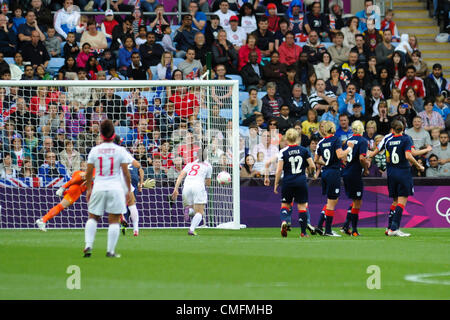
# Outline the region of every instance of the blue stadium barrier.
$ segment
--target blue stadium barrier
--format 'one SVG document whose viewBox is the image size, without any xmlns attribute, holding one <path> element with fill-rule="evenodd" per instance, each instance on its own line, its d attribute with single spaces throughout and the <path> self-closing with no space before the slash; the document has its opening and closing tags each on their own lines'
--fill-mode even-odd
<svg viewBox="0 0 450 320">
<path fill-rule="evenodd" d="M 63 58 L 51 58 L 48 64 L 47 69 L 52 75 L 56 74 L 59 70 L 64 64 L 65 63 L 65 59 Z"/>
</svg>

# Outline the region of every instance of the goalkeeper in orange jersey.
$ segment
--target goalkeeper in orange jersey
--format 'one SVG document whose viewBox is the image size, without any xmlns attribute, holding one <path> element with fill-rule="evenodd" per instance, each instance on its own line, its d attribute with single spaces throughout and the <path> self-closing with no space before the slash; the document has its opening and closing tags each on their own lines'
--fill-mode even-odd
<svg viewBox="0 0 450 320">
<path fill-rule="evenodd" d="M 83 161 L 81 164 L 81 168 L 85 170 L 79 170 L 74 172 L 70 181 L 65 184 L 56 191 L 56 196 L 64 196 L 63 200 L 55 206 L 48 211 L 42 218 L 37 220 L 36 223 L 40 230 L 46 231 L 46 223 L 61 212 L 63 210 L 67 208 L 77 201 L 80 197 L 87 189 L 86 184 L 86 162 Z"/>
</svg>

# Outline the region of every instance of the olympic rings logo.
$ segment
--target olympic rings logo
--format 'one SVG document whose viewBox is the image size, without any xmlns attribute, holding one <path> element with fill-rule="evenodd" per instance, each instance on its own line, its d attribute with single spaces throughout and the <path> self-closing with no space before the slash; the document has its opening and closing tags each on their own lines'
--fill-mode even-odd
<svg viewBox="0 0 450 320">
<path fill-rule="evenodd" d="M 439 203 L 440 205 L 441 201 L 446 200 L 449 202 L 450 202 L 450 198 L 448 197 L 444 197 L 440 199 L 439 199 L 436 204 L 436 211 L 440 216 L 445 217 L 448 223 L 450 224 L 450 203 L 445 213 L 441 212 L 439 208 Z"/>
</svg>

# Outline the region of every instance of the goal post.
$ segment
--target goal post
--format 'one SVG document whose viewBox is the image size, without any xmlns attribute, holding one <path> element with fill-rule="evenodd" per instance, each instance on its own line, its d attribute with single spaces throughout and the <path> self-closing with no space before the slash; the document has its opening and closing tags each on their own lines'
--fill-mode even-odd
<svg viewBox="0 0 450 320">
<path fill-rule="evenodd" d="M 141 228 L 185 228 L 190 226 L 189 219 L 185 218 L 181 196 L 173 203 L 168 200 L 180 170 L 186 163 L 197 158 L 198 151 L 204 149 L 213 168 L 212 184 L 208 189 L 208 198 L 204 226 L 231 229 L 240 229 L 239 113 L 239 84 L 237 80 L 164 80 L 140 81 L 66 80 L 60 81 L 46 80 L 22 81 L 0 81 L 0 136 L 1 140 L 0 151 L 0 228 L 36 228 L 35 221 L 63 199 L 54 193 L 70 179 L 74 171 L 85 169 L 88 152 L 100 141 L 98 124 L 105 118 L 113 120 L 117 134 L 122 138 L 123 144 L 143 167 L 144 180 L 154 179 L 156 183 L 155 189 L 136 190 L 137 207 L 139 211 Z M 75 203 L 47 223 L 48 228 L 83 228 L 87 217 L 86 200 L 84 194 Z M 219 185 L 216 178 L 220 171 L 228 171 L 232 177 L 232 183 L 228 185 Z"/>
</svg>

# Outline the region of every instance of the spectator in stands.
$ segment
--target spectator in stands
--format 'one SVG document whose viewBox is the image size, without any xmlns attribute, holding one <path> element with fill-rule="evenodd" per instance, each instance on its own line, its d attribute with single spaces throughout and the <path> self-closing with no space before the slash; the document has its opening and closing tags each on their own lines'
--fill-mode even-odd
<svg viewBox="0 0 450 320">
<path fill-rule="evenodd" d="M 371 54 L 375 54 L 375 50 L 378 44 L 382 42 L 383 40 L 383 33 L 377 28 L 375 28 L 374 20 L 373 18 L 369 18 L 368 20 L 367 18 L 367 30 L 362 33 L 366 44 L 370 50 Z"/>
<path fill-rule="evenodd" d="M 388 115 L 388 106 L 386 101 L 382 99 L 378 105 L 378 114 L 374 117 L 371 119 L 375 121 L 377 130 L 377 134 L 386 135 L 390 132 L 391 127 L 390 125 L 393 120 L 393 118 Z"/>
<path fill-rule="evenodd" d="M 353 107 L 356 103 L 363 107 L 362 108 L 362 114 L 365 114 L 365 106 L 364 99 L 360 94 L 356 92 L 356 84 L 352 82 L 350 83 L 349 83 L 346 89 L 346 92 L 342 93 L 337 99 L 339 107 L 339 114 L 344 114 L 353 115 Z"/>
<path fill-rule="evenodd" d="M 361 95 L 361 96 L 364 100 L 369 94 L 371 88 L 373 84 L 369 77 L 367 73 L 366 68 L 361 65 L 357 67 L 356 71 L 353 75 L 351 81 L 355 84 L 356 88 L 356 92 Z"/>
<path fill-rule="evenodd" d="M 236 15 L 235 11 L 230 10 L 230 6 L 227 0 L 221 0 L 219 3 L 219 8 L 221 8 L 213 13 L 218 16 L 220 20 L 220 26 L 223 28 L 229 28 L 229 21 L 231 17 Z"/>
<path fill-rule="evenodd" d="M 355 40 L 356 44 L 351 50 L 351 52 L 356 52 L 357 54 L 357 62 L 360 64 L 364 64 L 368 62 L 369 58 L 372 54 L 369 47 L 365 42 L 364 37 L 362 34 L 359 34 L 355 35 Z"/>
<path fill-rule="evenodd" d="M 450 176 L 450 169 L 446 168 L 439 163 L 439 158 L 435 154 L 431 154 L 428 159 L 430 165 L 426 170 L 426 177 L 446 177 Z"/>
<path fill-rule="evenodd" d="M 413 144 L 417 150 L 424 146 L 426 147 L 431 146 L 431 141 L 429 133 L 423 128 L 423 122 L 421 117 L 417 116 L 415 116 L 413 120 L 413 127 L 409 129 L 408 129 L 404 132 L 411 137 L 414 143 Z"/>
<path fill-rule="evenodd" d="M 32 65 L 34 69 L 39 65 L 43 65 L 46 69 L 50 59 L 50 57 L 43 43 L 40 39 L 39 32 L 35 30 L 31 32 L 31 41 L 23 45 L 21 50 L 24 60 Z"/>
<path fill-rule="evenodd" d="M 326 80 L 330 79 L 330 73 L 331 69 L 335 66 L 335 61 L 333 61 L 331 56 L 329 52 L 324 52 L 321 58 L 321 62 L 316 65 L 314 65 L 314 68 L 317 78 Z"/>
<path fill-rule="evenodd" d="M 18 97 L 16 101 L 16 107 L 14 111 L 11 110 L 9 117 L 8 121 L 9 120 L 14 123 L 16 128 L 17 132 L 23 135 L 24 133 L 25 126 L 28 125 L 36 126 L 38 120 L 36 115 L 28 110 L 24 98 Z M 5 124 L 3 136 L 4 138 L 6 133 L 7 132 L 6 128 L 6 122 Z M 3 145 L 6 148 L 5 142 Z"/>
<path fill-rule="evenodd" d="M 345 92 L 346 88 L 346 83 L 341 79 L 340 78 L 341 71 L 339 67 L 337 66 L 333 66 L 330 70 L 330 78 L 325 82 L 326 84 L 326 91 L 331 91 L 337 96 L 338 96 L 344 92 Z"/>
<path fill-rule="evenodd" d="M 321 41 L 326 42 L 330 41 L 329 32 L 330 34 L 329 25 L 329 20 L 325 14 L 321 13 L 321 2 L 313 2 L 310 12 L 306 14 L 306 18 L 304 23 L 304 27 L 309 36 L 312 30 L 316 31 L 318 36 L 320 37 Z"/>
<path fill-rule="evenodd" d="M 29 109 L 32 113 L 37 114 L 42 117 L 43 113 L 47 110 L 47 105 L 49 104 L 50 100 L 48 96 L 48 94 L 47 87 L 38 87 L 37 90 L 37 94 L 31 98 Z"/>
<path fill-rule="evenodd" d="M 197 117 L 199 110 L 199 102 L 196 96 L 193 92 L 189 91 L 190 89 L 186 87 L 176 87 L 175 91 L 169 99 L 169 101 L 173 102 L 174 104 L 176 114 L 185 119 L 189 120 L 190 123 Z M 190 53 L 190 51 L 187 52 Z"/>
<path fill-rule="evenodd" d="M 330 121 L 334 123 L 337 129 L 338 127 L 339 129 L 339 114 L 338 112 L 339 106 L 336 100 L 331 101 L 331 102 L 327 112 L 324 113 L 321 118 L 321 121 Z"/>
<path fill-rule="evenodd" d="M 380 85 L 376 84 L 375 83 L 372 87 L 370 94 L 366 96 L 365 101 L 365 110 L 364 114 L 369 118 L 374 117 L 379 114 L 378 113 L 378 105 L 380 102 L 382 98 L 381 96 L 382 94 Z"/>
<path fill-rule="evenodd" d="M 373 22 L 376 29 L 380 29 L 381 27 L 381 19 L 380 14 L 376 13 L 374 5 L 373 0 L 366 0 L 364 1 L 365 9 L 360 11 L 356 13 L 356 17 L 360 18 L 359 19 L 359 25 L 358 30 L 362 33 L 368 29 L 368 21 L 370 17 L 371 17 L 375 18 Z"/>
<path fill-rule="evenodd" d="M 348 56 L 350 52 L 350 48 L 343 45 L 344 39 L 344 35 L 342 32 L 338 31 L 335 35 L 333 42 L 335 44 L 327 48 L 328 53 L 330 54 L 333 61 L 338 64 L 341 64 L 347 61 L 348 61 Z"/>
<path fill-rule="evenodd" d="M 184 79 L 191 79 L 189 80 L 197 79 L 201 76 L 202 70 L 203 68 L 199 60 L 195 60 L 195 49 L 193 48 L 188 48 L 186 52 L 186 59 L 178 64 L 178 70 L 182 71 Z"/>
<path fill-rule="evenodd" d="M 107 40 L 104 33 L 98 31 L 97 29 L 95 20 L 89 20 L 87 24 L 87 30 L 83 32 L 80 42 L 83 44 L 85 43 L 89 43 L 90 44 L 92 49 L 97 50 L 102 50 L 106 49 L 108 45 Z"/>
<path fill-rule="evenodd" d="M 133 33 L 136 37 L 137 36 L 139 32 L 139 28 L 142 26 L 145 26 L 146 28 L 146 21 L 142 16 L 142 12 L 140 8 L 135 6 L 133 10 L 132 11 L 133 22 L 132 23 Z"/>
<path fill-rule="evenodd" d="M 272 82 L 279 83 L 281 80 L 286 74 L 286 66 L 279 61 L 279 53 L 275 51 L 274 50 L 271 54 L 271 56 L 270 63 L 265 64 L 263 68 L 264 77 L 267 82 Z"/>
<path fill-rule="evenodd" d="M 448 145 L 449 140 L 449 136 L 448 132 L 444 131 L 441 131 L 439 137 L 440 142 L 440 146 L 436 148 L 433 149 L 433 153 L 437 154 L 439 161 L 438 159 L 439 164 L 443 166 L 445 169 L 449 169 L 450 171 L 450 148 Z"/>
<path fill-rule="evenodd" d="M 241 106 L 242 112 L 243 122 L 241 123 L 245 126 L 249 126 L 251 123 L 255 122 L 255 119 L 257 115 L 262 115 L 261 111 L 262 109 L 262 101 L 258 98 L 257 94 L 258 90 L 254 88 L 250 88 L 252 89 L 249 89 L 249 98 L 243 101 Z"/>
<path fill-rule="evenodd" d="M 257 41 L 257 37 L 253 34 L 249 34 L 247 38 L 247 44 L 241 47 L 239 51 L 239 59 L 238 70 L 241 71 L 244 66 L 249 62 L 249 57 L 251 52 L 256 52 L 257 54 L 257 64 L 259 65 L 261 61 L 262 57 L 262 55 L 260 50 L 256 45 Z"/>
<path fill-rule="evenodd" d="M 105 11 L 105 15 L 104 19 L 101 24 L 101 31 L 104 35 L 108 43 L 111 43 L 112 39 L 113 30 L 119 23 L 114 19 L 114 15 L 113 10 L 109 9 Z"/>
<path fill-rule="evenodd" d="M 181 157 L 177 156 L 173 159 L 173 166 L 169 167 L 166 174 L 168 179 L 172 180 L 176 180 L 181 172 L 183 168 L 183 160 Z"/>
<path fill-rule="evenodd" d="M 219 30 L 223 29 L 220 25 L 220 20 L 218 16 L 217 15 L 214 15 L 210 16 L 210 23 L 207 24 L 205 30 L 205 34 L 206 42 L 207 44 L 211 44 L 215 41 L 216 41 L 218 33 Z"/>
<path fill-rule="evenodd" d="M 296 121 L 297 120 L 291 117 L 290 116 L 290 109 L 289 105 L 285 104 L 283 104 L 280 109 L 280 116 L 275 118 L 278 130 L 283 136 L 289 128 L 293 128 Z M 270 121 L 269 124 L 270 126 Z"/>
<path fill-rule="evenodd" d="M 20 168 L 16 165 L 13 164 L 12 161 L 11 153 L 7 152 L 6 151 L 3 155 L 3 161 L 0 165 L 0 178 L 16 178 L 20 172 Z"/>
<path fill-rule="evenodd" d="M 72 140 L 66 140 L 65 143 L 65 149 L 59 154 L 59 158 L 62 165 L 66 168 L 67 172 L 67 174 L 71 176 L 74 172 L 75 171 L 80 170 L 81 158 L 80 154 L 76 149 L 75 151 L 74 146 Z"/>
<path fill-rule="evenodd" d="M 11 79 L 14 80 L 20 80 L 24 72 L 25 66 L 23 63 L 23 58 L 21 53 L 20 52 L 16 52 L 14 56 L 14 63 L 9 64 L 9 70 L 11 75 Z M 2 73 L 2 75 L 8 72 L 8 71 L 5 67 L 5 69 Z M 0 52 L 0 56 L 1 58 L 4 54 Z"/>
<path fill-rule="evenodd" d="M 86 64 L 86 65 L 85 69 L 87 74 L 87 78 L 90 80 L 97 80 L 97 74 L 99 71 L 103 71 L 103 70 L 98 61 L 94 56 L 90 56 Z"/>
<path fill-rule="evenodd" d="M 47 126 L 50 128 L 51 132 L 56 132 L 56 131 L 60 126 L 62 120 L 63 122 L 63 115 L 58 113 L 58 106 L 54 103 L 53 102 L 48 104 L 48 112 L 45 112 L 39 119 L 39 127 L 42 131 L 43 126 Z"/>
<path fill-rule="evenodd" d="M 408 104 L 410 108 L 414 109 L 417 113 L 422 112 L 424 109 L 423 99 L 417 97 L 417 95 L 415 91 L 412 87 L 408 87 L 405 94 L 404 101 Z"/>
<path fill-rule="evenodd" d="M 438 112 L 434 111 L 433 112 L 434 99 L 430 97 L 425 101 L 424 106 L 424 111 L 418 113 L 418 114 L 422 119 L 422 124 L 424 129 L 430 133 L 433 128 L 445 129 L 445 125 L 444 121 L 442 117 Z"/>
<path fill-rule="evenodd" d="M 432 69 L 432 73 L 428 75 L 424 81 L 425 86 L 426 90 L 427 96 L 433 97 L 437 97 L 445 91 L 446 91 L 447 85 L 447 80 L 443 77 L 442 70 L 442 65 L 438 63 L 437 63 L 433 65 Z"/>
<path fill-rule="evenodd" d="M 65 121 L 65 133 L 72 139 L 77 139 L 79 133 L 85 130 L 85 127 L 87 123 L 85 114 L 81 107 L 79 103 L 75 101 L 69 103 L 69 109 L 64 113 Z"/>
<path fill-rule="evenodd" d="M 308 137 L 310 139 L 318 133 L 319 129 L 319 124 L 317 111 L 314 109 L 309 109 L 307 112 L 307 116 L 306 120 L 301 123 L 302 131 L 302 133 Z"/>
<path fill-rule="evenodd" d="M 103 105 L 105 109 L 106 114 L 108 115 L 108 119 L 112 120 L 115 126 L 126 126 L 127 124 L 126 117 L 127 109 L 122 100 L 121 97 L 115 94 L 114 88 L 105 88 L 104 94 L 98 102 L 98 103 Z"/>
<path fill-rule="evenodd" d="M 171 36 L 171 32 L 172 32 L 170 25 L 164 25 L 162 28 L 163 32 L 162 45 L 163 49 L 168 52 L 175 53 L 177 52 L 177 50 L 174 46 Z"/>
<path fill-rule="evenodd" d="M 128 66 L 126 74 L 129 80 L 151 80 L 153 76 L 150 68 L 146 65 L 141 62 L 141 58 L 138 52 L 133 52 L 131 56 L 131 62 L 130 66 Z"/>
<path fill-rule="evenodd" d="M 77 32 L 77 26 L 79 25 L 80 17 L 80 12 L 74 8 L 73 4 L 73 0 L 64 0 L 64 7 L 56 12 L 54 19 L 54 24 L 56 32 L 66 40 L 68 32 Z"/>
<path fill-rule="evenodd" d="M 48 53 L 49 53 L 51 57 L 59 57 L 61 53 L 61 40 L 60 38 L 55 36 L 56 32 L 53 26 L 52 26 L 48 28 L 47 33 L 47 37 L 44 43 Z"/>
<path fill-rule="evenodd" d="M 76 59 L 80 51 L 80 49 L 76 41 L 75 33 L 70 31 L 67 35 L 66 42 L 63 48 L 64 57 L 67 59 L 69 56 L 74 58 L 75 59 Z"/>
<path fill-rule="evenodd" d="M 157 71 L 158 79 L 161 80 L 171 80 L 173 71 L 177 69 L 173 62 L 173 56 L 171 52 L 164 52 L 162 56 L 161 61 L 157 66 Z"/>
<path fill-rule="evenodd" d="M 296 69 L 295 65 L 290 65 L 286 67 L 286 75 L 282 77 L 278 83 L 278 93 L 283 97 L 287 98 L 292 96 L 292 91 L 293 87 L 296 83 L 295 77 L 296 75 Z"/>
<path fill-rule="evenodd" d="M 200 149 L 200 147 L 194 142 L 193 135 L 190 131 L 187 131 L 182 143 L 182 144 L 179 145 L 177 149 L 176 154 L 183 158 L 183 163 L 186 164 L 192 162 L 197 159 L 197 153 Z"/>
<path fill-rule="evenodd" d="M 21 80 L 39 80 L 39 78 L 34 74 L 34 70 L 32 65 L 26 65 L 24 69 L 24 73 L 22 75 Z M 28 96 L 27 98 L 29 98 Z"/>
<path fill-rule="evenodd" d="M 240 171 L 240 177 L 243 178 L 251 178 L 255 177 L 259 174 L 261 174 L 260 172 L 254 169 L 255 159 L 251 154 L 247 154 L 245 157 L 245 160 L 243 165 L 241 166 Z"/>
<path fill-rule="evenodd" d="M 270 161 L 277 154 L 279 150 L 278 146 L 275 145 L 271 143 L 269 132 L 266 130 L 262 132 L 261 139 L 260 143 L 254 146 L 253 147 L 250 151 L 250 153 L 254 158 L 258 158 L 257 156 L 260 151 L 264 154 L 264 158 L 263 162 L 266 163 Z M 274 174 L 275 172 L 275 166 L 272 164 L 269 169 L 269 174 Z"/>
<path fill-rule="evenodd" d="M 239 21 L 241 26 L 244 30 L 246 34 L 250 34 L 257 29 L 257 23 L 255 13 L 255 9 L 252 5 L 252 4 L 245 2 L 240 8 L 239 13 L 238 18 L 239 16 Z"/>
<path fill-rule="evenodd" d="M 289 31 L 285 34 L 285 41 L 280 45 L 278 49 L 280 58 L 280 63 L 284 64 L 289 66 L 295 64 L 302 51 L 301 47 L 295 44 L 295 36 L 293 32 Z"/>
<path fill-rule="evenodd" d="M 397 113 L 398 107 L 401 103 L 400 97 L 400 89 L 396 88 L 398 87 L 393 87 L 392 90 L 391 96 L 392 98 L 388 100 L 387 99 L 388 107 L 388 115 L 391 116 L 395 116 Z M 383 74 L 383 70 L 381 70 L 379 75 Z M 382 88 L 383 91 L 383 84 L 381 84 Z M 383 92 L 383 96 L 385 96 L 384 94 Z"/>
<path fill-rule="evenodd" d="M 25 153 L 22 142 L 22 136 L 19 134 L 17 134 L 13 136 L 13 142 L 12 147 L 10 151 L 11 152 L 12 160 L 13 165 L 15 165 L 20 169 L 22 168 L 23 164 L 23 160 L 25 156 Z"/>
<path fill-rule="evenodd" d="M 170 138 L 171 134 L 179 127 L 181 118 L 175 113 L 174 102 L 169 101 L 165 104 L 163 112 L 161 112 L 159 116 L 156 117 L 155 122 L 156 120 L 156 125 L 160 130 L 162 139 L 166 140 Z"/>
<path fill-rule="evenodd" d="M 17 30 L 18 40 L 18 49 L 20 50 L 24 44 L 28 43 L 32 41 L 32 31 L 37 31 L 38 33 L 38 37 L 40 41 L 45 41 L 45 36 L 38 26 L 35 13 L 32 11 L 28 11 L 25 17 L 27 22 L 19 26 Z M 65 0 L 68 1 L 72 1 L 70 0 Z"/>
<path fill-rule="evenodd" d="M 274 31 L 275 45 L 274 50 L 279 52 L 279 48 L 281 44 L 285 41 L 285 37 L 287 33 L 288 31 L 289 33 L 289 23 L 285 18 L 281 18 L 278 23 L 278 29 L 275 33 Z"/>
<path fill-rule="evenodd" d="M 414 109 L 410 108 L 409 105 L 403 102 L 400 103 L 397 110 L 397 117 L 401 117 L 405 119 L 406 123 L 406 128 L 412 128 L 413 126 L 413 120 L 417 115 L 417 114 Z"/>
<path fill-rule="evenodd" d="M 277 6 L 273 3 L 269 3 L 268 5 L 267 3 L 267 8 L 266 15 L 268 19 L 268 30 L 274 33 L 275 33 L 280 30 L 279 25 L 280 19 L 277 15 Z"/>
<path fill-rule="evenodd" d="M 155 126 L 155 122 L 153 113 L 148 110 L 148 106 L 149 104 L 146 98 L 145 98 L 141 96 L 137 98 L 136 107 L 136 109 L 132 116 L 130 120 L 130 124 L 133 129 L 137 129 L 138 125 L 140 124 L 140 120 L 144 119 L 145 121 L 146 119 L 147 129 L 145 130 L 150 131 L 150 132 L 154 130 Z"/>
<path fill-rule="evenodd" d="M 375 139 L 377 135 L 377 127 L 375 121 L 371 120 L 368 120 L 366 124 L 366 129 L 363 135 L 363 137 L 367 139 L 369 144 L 368 146 L 370 150 L 374 150 L 375 146 L 376 146 Z"/>
<path fill-rule="evenodd" d="M 398 30 L 396 24 L 392 19 L 393 19 L 394 13 L 392 9 L 386 9 L 385 14 L 384 20 L 381 22 L 381 26 L 380 28 L 382 31 L 389 30 L 391 31 L 393 41 L 398 42 L 400 38 Z"/>
<path fill-rule="evenodd" d="M 167 178 L 166 174 L 167 168 L 165 171 L 165 169 L 162 165 L 161 158 L 159 155 L 155 155 L 152 161 L 152 165 L 151 166 L 147 166 L 144 171 L 145 178 L 148 179 L 162 180 Z"/>
<path fill-rule="evenodd" d="M 337 99 L 333 92 L 325 90 L 325 81 L 322 79 L 318 79 L 315 83 L 315 92 L 309 96 L 309 102 L 312 109 L 316 110 L 319 116 L 320 116 L 327 111 L 329 106 L 332 101 Z"/>
<path fill-rule="evenodd" d="M 89 154 L 90 150 L 95 146 L 95 142 L 100 133 L 99 130 L 99 123 L 95 122 L 91 122 L 91 124 L 88 128 L 88 132 L 87 130 L 82 132 L 78 135 L 77 146 L 78 144 L 78 149 L 81 155 L 85 156 Z"/>
<path fill-rule="evenodd" d="M 353 134 L 352 130 L 350 126 L 349 117 L 347 114 L 340 114 L 339 119 L 339 129 L 336 130 L 335 136 L 341 139 L 342 145 L 350 138 L 351 138 Z"/>
<path fill-rule="evenodd" d="M 363 126 L 366 122 L 367 118 L 362 112 L 362 105 L 358 103 L 355 103 L 353 106 L 353 113 L 349 118 L 349 122 L 351 126 L 352 122 L 358 120 L 362 122 L 363 124 Z"/>
<path fill-rule="evenodd" d="M 307 42 L 306 43 L 303 47 L 303 49 L 302 53 L 306 53 L 308 56 L 308 62 L 314 65 L 318 64 L 320 62 L 321 56 L 323 53 L 327 51 L 325 47 L 320 41 L 318 35 L 318 34 L 315 30 L 311 30 L 309 33 L 309 37 Z"/>
<path fill-rule="evenodd" d="M 433 111 L 435 111 L 439 113 L 444 121 L 448 118 L 448 116 L 450 113 L 450 109 L 445 103 L 445 99 L 444 95 L 440 95 L 436 97 L 434 106 L 433 107 Z"/>
<path fill-rule="evenodd" d="M 198 32 L 192 28 L 192 15 L 184 15 L 182 19 L 182 25 L 177 30 L 174 37 L 173 41 L 177 43 L 176 47 L 177 51 L 176 56 L 178 58 L 184 58 L 188 49 L 189 48 L 194 46 L 194 42 L 195 34 Z"/>
<path fill-rule="evenodd" d="M 213 104 L 221 108 L 230 108 L 232 103 L 232 88 L 225 86 L 213 86 L 211 89 L 211 101 L 213 101 Z M 224 65 L 220 64 L 216 66 L 215 71 L 216 76 L 215 80 L 232 80 L 226 76 L 226 69 Z"/>
<path fill-rule="evenodd" d="M 203 33 L 204 33 L 206 25 L 207 20 L 206 16 L 204 12 L 210 12 L 209 11 L 208 2 L 204 0 L 202 7 L 204 8 L 208 8 L 208 10 L 206 11 L 202 11 L 204 10 L 199 11 L 199 4 L 195 1 L 190 1 L 190 2 L 187 7 L 189 12 L 192 17 L 192 28 Z"/>
<path fill-rule="evenodd" d="M 387 64 L 388 61 L 392 58 L 394 51 L 395 47 L 392 44 L 392 34 L 390 29 L 386 29 L 383 33 L 383 41 L 376 45 L 375 51 L 377 62 L 379 65 L 383 64 Z"/>
<path fill-rule="evenodd" d="M 76 80 L 77 78 L 78 67 L 76 66 L 76 62 L 74 58 L 75 57 L 70 56 L 65 59 L 65 64 L 59 69 L 58 74 L 58 80 Z"/>
<path fill-rule="evenodd" d="M 206 59 L 208 52 L 211 52 L 211 45 L 206 44 L 206 39 L 203 33 L 199 32 L 197 32 L 194 39 L 195 59 L 200 61 L 202 65 L 206 65 Z"/>
<path fill-rule="evenodd" d="M 19 7 L 18 7 L 13 10 L 14 14 L 10 22 L 8 18 L 8 21 L 10 26 L 16 35 L 17 34 L 18 28 L 20 25 L 26 23 L 26 19 L 23 16 L 23 9 Z M 11 25 L 12 23 L 12 27 Z"/>
<path fill-rule="evenodd" d="M 384 99 L 390 99 L 392 96 L 392 91 L 394 87 L 394 83 L 391 79 L 390 73 L 388 68 L 384 66 L 380 68 L 378 74 L 378 78 L 373 82 L 377 81 L 380 85 Z M 393 113 L 394 109 L 389 106 L 389 113 Z M 399 100 L 395 100 L 397 104 L 395 104 L 395 110 Z"/>
<path fill-rule="evenodd" d="M 16 34 L 12 29 L 8 27 L 7 18 L 4 14 L 0 14 L 0 53 L 4 54 L 5 56 L 10 57 L 14 56 L 15 50 L 16 52 L 17 39 Z"/>
<path fill-rule="evenodd" d="M 428 67 L 426 63 L 426 62 L 421 60 L 421 52 L 417 50 L 414 50 L 411 55 L 411 58 L 412 62 L 408 65 L 411 65 L 415 67 L 416 71 L 416 76 L 424 80 L 427 78 L 429 72 L 428 71 Z"/>
<path fill-rule="evenodd" d="M 150 149 L 152 142 L 150 138 L 150 134 L 151 132 L 149 129 L 149 120 L 145 118 L 140 118 L 137 125 L 133 130 L 132 139 L 133 143 L 132 147 L 133 153 L 137 153 L 135 152 L 138 151 L 143 154 L 146 155 L 146 154 L 145 150 L 149 151 L 153 151 Z M 139 149 L 141 144 L 144 148 L 142 153 Z"/>
<path fill-rule="evenodd" d="M 227 70 L 227 74 L 239 74 L 237 69 L 238 65 L 238 54 L 231 42 L 227 41 L 227 32 L 224 30 L 220 30 L 218 33 L 217 40 L 213 43 L 212 47 L 213 61 L 213 67 L 215 67 L 219 64 L 223 64 Z"/>
<path fill-rule="evenodd" d="M 377 66 L 377 60 L 376 56 L 373 55 L 369 58 L 368 63 L 366 70 L 370 81 L 372 82 L 376 80 L 377 80 L 378 74 L 378 68 L 381 67 L 386 67 L 383 65 L 379 66 L 378 64 Z"/>
<path fill-rule="evenodd" d="M 332 40 L 335 35 L 335 34 L 343 28 L 344 28 L 345 24 L 345 20 L 343 17 L 344 12 L 343 11 L 343 2 L 341 1 L 331 1 L 329 4 L 329 8 L 330 14 L 329 13 L 330 32 L 331 38 Z"/>
<path fill-rule="evenodd" d="M 147 41 L 139 47 L 139 51 L 141 59 L 143 64 L 148 67 L 152 66 L 156 66 L 161 60 L 161 58 L 164 52 L 163 48 L 160 44 L 156 43 L 156 36 L 154 32 L 147 32 Z"/>
<path fill-rule="evenodd" d="M 91 50 L 91 47 L 89 43 L 83 43 L 81 52 L 79 53 L 76 60 L 77 64 L 77 67 L 80 69 L 84 69 L 86 66 L 89 57 L 94 56 L 94 55 Z"/>
<path fill-rule="evenodd" d="M 117 64 L 116 60 L 113 55 L 110 49 L 105 49 L 107 50 L 104 50 L 102 55 L 100 59 L 99 60 L 100 65 L 102 68 L 102 69 L 106 71 L 111 69 L 112 66 L 115 70 L 117 68 Z"/>
<path fill-rule="evenodd" d="M 268 20 L 266 16 L 261 16 L 258 22 L 258 29 L 251 34 L 256 36 L 257 41 L 256 42 L 256 47 L 260 49 L 262 57 L 269 57 L 271 53 L 275 47 L 275 38 L 272 32 L 268 30 Z"/>
<path fill-rule="evenodd" d="M 405 64 L 402 62 L 402 58 L 400 53 L 398 52 L 394 52 L 394 53 L 391 60 L 387 62 L 387 66 L 391 72 L 392 78 L 394 82 L 395 83 L 396 83 L 398 88 L 399 81 L 405 76 L 406 72 Z"/>
<path fill-rule="evenodd" d="M 400 40 L 401 38 L 401 42 L 396 46 L 395 50 L 397 53 L 397 51 L 401 53 L 403 63 L 407 63 L 411 62 L 411 55 L 413 51 L 409 43 L 409 35 L 407 34 L 402 34 Z"/>
<path fill-rule="evenodd" d="M 267 90 L 267 94 L 262 98 L 262 107 L 261 111 L 264 117 L 265 122 L 272 118 L 279 116 L 280 112 L 279 110 L 282 104 L 284 103 L 282 98 L 277 94 L 277 85 L 273 82 L 269 82 L 266 86 Z"/>
<path fill-rule="evenodd" d="M 119 51 L 119 66 L 118 64 L 119 71 L 122 75 L 126 75 L 127 69 L 130 66 L 131 62 L 131 56 L 134 52 L 139 53 L 139 51 L 136 47 L 136 45 L 133 37 L 127 37 L 124 43 L 124 47 L 120 48 Z"/>
<path fill-rule="evenodd" d="M 126 38 L 130 37 L 134 38 L 133 27 L 132 28 L 133 18 L 131 17 L 127 17 L 121 24 L 117 25 L 113 28 L 112 35 L 112 39 L 110 47 L 111 51 L 117 56 L 117 53 L 120 47 L 124 45 L 125 43 Z"/>
<path fill-rule="evenodd" d="M 357 34 L 361 34 L 362 33 L 358 30 L 359 18 L 358 18 L 354 16 L 354 17 L 349 18 L 347 22 L 347 26 L 343 27 L 340 31 L 342 32 L 344 36 L 344 40 L 343 45 L 347 47 L 352 48 L 356 46 L 356 41 L 355 37 Z"/>
<path fill-rule="evenodd" d="M 90 119 L 90 123 L 92 124 L 94 123 L 99 124 L 104 120 L 108 119 L 108 117 L 104 110 L 103 106 L 101 104 L 97 104 L 94 109 L 95 110 L 92 114 Z"/>
<path fill-rule="evenodd" d="M 247 35 L 244 30 L 243 28 L 238 26 L 239 20 L 240 19 L 236 16 L 232 16 L 230 19 L 230 26 L 226 31 L 227 36 L 227 40 L 233 45 L 235 50 L 238 51 L 242 46 L 246 44 Z"/>
<path fill-rule="evenodd" d="M 47 152 L 45 155 L 45 163 L 40 166 L 38 173 L 39 177 L 43 180 L 44 185 L 50 182 L 56 178 L 62 178 L 67 175 L 66 168 L 58 161 L 55 152 Z"/>
<path fill-rule="evenodd" d="M 287 103 L 289 104 L 291 112 L 291 116 L 301 121 L 302 121 L 306 120 L 307 111 L 308 111 L 310 107 L 309 102 L 307 97 L 302 91 L 302 87 L 299 83 L 295 83 L 292 89 L 291 97 L 288 99 Z"/>
</svg>

